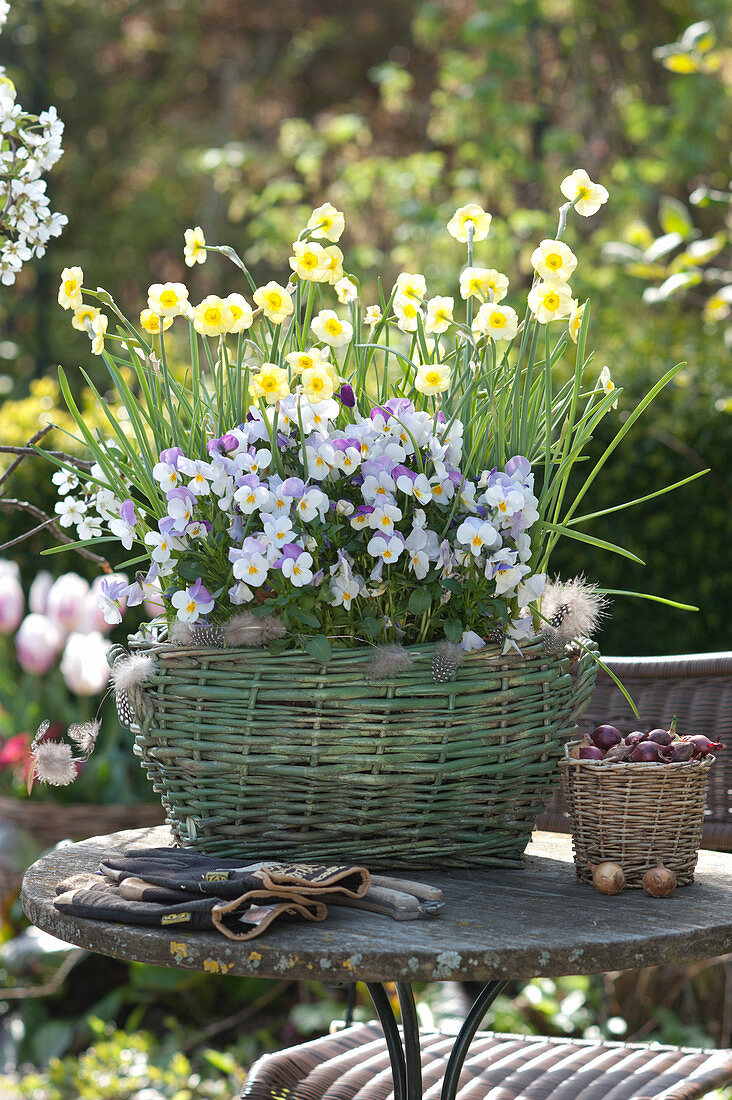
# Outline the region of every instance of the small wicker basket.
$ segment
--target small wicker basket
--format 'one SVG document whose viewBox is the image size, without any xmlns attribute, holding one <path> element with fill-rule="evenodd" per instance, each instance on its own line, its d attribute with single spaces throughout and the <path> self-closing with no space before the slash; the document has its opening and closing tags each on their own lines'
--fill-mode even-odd
<svg viewBox="0 0 732 1100">
<path fill-rule="evenodd" d="M 565 755 L 561 762 L 564 775 L 564 787 L 570 815 L 576 872 L 580 881 L 593 881 L 589 864 L 610 861 L 620 864 L 625 874 L 627 887 L 640 888 L 643 875 L 660 861 L 676 875 L 678 887 L 692 883 L 700 845 L 708 777 L 713 758 L 666 764 L 616 762 L 605 764 L 570 757 L 574 742 L 565 747 Z"/>
</svg>

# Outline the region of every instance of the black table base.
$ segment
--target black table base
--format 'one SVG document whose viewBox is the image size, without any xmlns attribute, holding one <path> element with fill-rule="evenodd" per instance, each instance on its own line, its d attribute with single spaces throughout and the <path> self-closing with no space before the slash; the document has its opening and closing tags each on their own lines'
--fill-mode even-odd
<svg viewBox="0 0 732 1100">
<path fill-rule="evenodd" d="M 395 982 L 402 1021 L 401 1031 L 397 1023 L 389 997 L 383 984 L 370 982 L 366 985 L 383 1029 L 390 1059 L 394 1085 L 394 1100 L 421 1100 L 422 1092 L 421 1057 L 419 1027 L 415 1002 L 411 985 L 404 982 Z M 478 995 L 457 1035 L 446 1065 L 440 1100 L 455 1100 L 461 1072 L 472 1040 L 490 1006 L 507 983 L 506 981 L 493 981 L 486 984 Z"/>
</svg>

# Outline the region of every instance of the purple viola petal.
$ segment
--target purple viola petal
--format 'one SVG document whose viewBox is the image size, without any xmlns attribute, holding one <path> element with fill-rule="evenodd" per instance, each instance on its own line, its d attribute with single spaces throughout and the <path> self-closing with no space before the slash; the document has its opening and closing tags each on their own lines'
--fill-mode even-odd
<svg viewBox="0 0 732 1100">
<path fill-rule="evenodd" d="M 173 447 L 161 451 L 160 456 L 160 462 L 169 464 L 170 465 L 177 469 L 178 459 L 183 456 L 183 452 L 181 448 L 177 447 Z"/>
<path fill-rule="evenodd" d="M 281 550 L 284 558 L 291 558 L 296 560 L 304 551 L 302 546 L 297 543 L 286 543 L 282 545 Z"/>
<path fill-rule="evenodd" d="M 176 523 L 174 518 L 167 516 L 158 521 L 158 528 L 161 535 L 166 536 L 170 535 Z"/>
<path fill-rule="evenodd" d="M 168 501 L 179 499 L 185 503 L 189 507 L 193 507 L 196 502 L 196 496 L 186 487 L 177 487 L 167 492 L 166 495 Z"/>
<path fill-rule="evenodd" d="M 356 507 L 354 515 L 363 515 L 372 514 L 375 510 L 374 506 L 364 504 Z"/>
<path fill-rule="evenodd" d="M 341 387 L 338 396 L 345 407 L 354 408 L 356 403 L 355 393 L 351 385 L 345 382 Z"/>
<path fill-rule="evenodd" d="M 290 477 L 283 482 L 280 488 L 281 495 L 285 497 L 301 497 L 305 491 L 305 484 L 303 480 L 297 477 Z"/>
<path fill-rule="evenodd" d="M 320 585 L 324 578 L 325 574 L 323 569 L 320 569 L 313 574 L 313 578 L 310 585 L 316 586 Z"/>
<path fill-rule="evenodd" d="M 212 598 L 210 593 L 206 587 L 204 586 L 201 578 L 198 578 L 191 587 L 190 592 L 191 598 L 198 602 L 210 602 Z"/>
<path fill-rule="evenodd" d="M 132 607 L 140 605 L 143 601 L 145 597 L 144 590 L 141 583 L 135 581 L 127 587 L 125 594 L 127 601 L 128 607 Z"/>
<path fill-rule="evenodd" d="M 391 474 L 395 481 L 400 477 L 405 476 L 409 478 L 413 483 L 418 476 L 416 472 L 411 470 L 403 464 L 398 464 L 393 467 Z"/>
<path fill-rule="evenodd" d="M 462 485 L 463 481 L 463 475 L 457 470 L 452 470 L 448 475 L 448 479 L 453 485 L 458 486 Z"/>
<path fill-rule="evenodd" d="M 505 467 L 505 471 L 509 476 L 514 477 L 525 478 L 531 471 L 531 464 L 525 456 L 517 455 L 509 459 Z"/>
<path fill-rule="evenodd" d="M 120 517 L 124 522 L 130 526 L 134 526 L 136 523 L 136 518 L 134 508 L 134 503 L 131 498 L 127 498 L 122 504 L 120 511 Z"/>
<path fill-rule="evenodd" d="M 390 415 L 390 411 L 386 408 L 381 406 L 374 406 L 371 410 L 369 416 L 372 421 L 376 419 L 376 417 L 380 415 L 384 420 L 388 420 Z"/>
<path fill-rule="evenodd" d="M 119 599 L 124 595 L 127 588 L 127 582 L 118 578 L 106 578 L 102 578 L 100 587 L 104 595 L 111 600 L 115 600 Z"/>
<path fill-rule="evenodd" d="M 259 477 L 255 474 L 249 473 L 236 480 L 237 487 L 242 487 L 257 488 L 261 483 Z"/>
<path fill-rule="evenodd" d="M 338 438 L 330 440 L 331 445 L 337 450 L 345 452 L 350 447 L 360 451 L 360 442 L 354 437 L 350 437 L 346 438 Z"/>
</svg>

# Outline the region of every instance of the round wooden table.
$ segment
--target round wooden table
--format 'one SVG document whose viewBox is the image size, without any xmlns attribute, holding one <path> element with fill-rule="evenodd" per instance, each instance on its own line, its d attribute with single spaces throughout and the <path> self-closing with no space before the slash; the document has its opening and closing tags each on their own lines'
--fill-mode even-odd
<svg viewBox="0 0 732 1100">
<path fill-rule="evenodd" d="M 444 1076 L 443 1100 L 453 1100 L 468 1047 L 487 1009 L 508 980 L 631 969 L 663 963 L 680 963 L 732 951 L 732 855 L 702 851 L 694 883 L 661 900 L 634 889 L 608 898 L 576 880 L 569 836 L 535 833 L 523 870 L 421 871 L 410 876 L 443 888 L 445 909 L 435 918 L 402 922 L 355 909 L 331 906 L 325 923 L 278 925 L 256 940 L 237 944 L 214 932 L 194 933 L 123 925 L 68 916 L 53 908 L 56 884 L 74 874 L 96 870 L 102 856 L 132 848 L 173 845 L 165 827 L 121 832 L 61 847 L 45 855 L 26 872 L 21 901 L 29 920 L 49 933 L 94 952 L 130 960 L 221 974 L 366 983 L 384 1029 L 392 1064 L 396 1100 L 417 1100 L 421 1093 L 419 1033 L 411 982 L 442 980 L 471 980 L 485 983 L 458 1036 Z M 382 982 L 396 981 L 403 1026 L 400 1033 Z"/>
</svg>

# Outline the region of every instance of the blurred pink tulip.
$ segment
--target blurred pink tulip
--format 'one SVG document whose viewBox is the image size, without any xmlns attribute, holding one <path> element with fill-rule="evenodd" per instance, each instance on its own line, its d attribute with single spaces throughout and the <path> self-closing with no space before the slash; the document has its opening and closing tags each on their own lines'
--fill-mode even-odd
<svg viewBox="0 0 732 1100">
<path fill-rule="evenodd" d="M 75 630 L 82 617 L 84 610 L 84 601 L 90 589 L 89 583 L 77 574 L 72 572 L 63 575 L 54 582 L 48 593 L 47 614 L 63 634 L 67 634 Z"/>
<path fill-rule="evenodd" d="M 72 632 L 67 639 L 60 665 L 61 671 L 69 690 L 78 695 L 95 695 L 103 690 L 110 678 L 110 669 L 106 659 L 106 652 L 111 644 L 100 632 L 94 631 L 89 633 Z"/>
<path fill-rule="evenodd" d="M 12 570 L 3 570 L 0 574 L 0 633 L 8 634 L 15 632 L 24 616 L 24 595 L 19 579 Z"/>
<path fill-rule="evenodd" d="M 22 622 L 15 637 L 15 645 L 19 664 L 24 671 L 38 675 L 45 674 L 54 665 L 63 644 L 63 636 L 54 622 L 45 615 L 31 613 Z"/>
<path fill-rule="evenodd" d="M 46 614 L 47 609 L 49 592 L 54 582 L 54 577 L 49 571 L 43 570 L 37 574 L 30 586 L 28 601 L 29 611 L 40 614 Z"/>
</svg>

